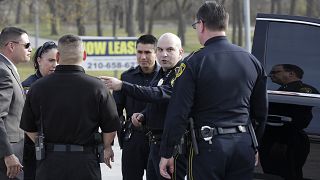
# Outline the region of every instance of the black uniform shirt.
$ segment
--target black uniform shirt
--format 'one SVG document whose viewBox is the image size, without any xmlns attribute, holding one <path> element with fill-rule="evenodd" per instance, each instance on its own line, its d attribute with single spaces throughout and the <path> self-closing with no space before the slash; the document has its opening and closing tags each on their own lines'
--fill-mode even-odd
<svg viewBox="0 0 320 180">
<path fill-rule="evenodd" d="M 289 83 L 280 87 L 278 90 L 279 91 L 288 91 L 295 92 L 306 93 L 319 94 L 318 90 L 311 86 L 303 83 L 302 81 L 295 81 L 290 83 Z"/>
<path fill-rule="evenodd" d="M 292 104 L 288 104 L 276 103 L 270 102 L 270 105 L 269 114 L 276 115 L 286 116 L 292 118 L 292 119 L 291 123 L 286 123 L 283 127 L 281 132 L 282 136 L 289 136 L 283 138 L 286 139 L 291 138 L 290 133 L 287 132 L 292 132 L 292 130 L 301 130 L 307 127 L 312 119 L 313 118 L 312 111 L 312 107 L 300 105 Z M 305 84 L 301 81 L 295 81 L 282 86 L 277 90 L 280 91 L 286 91 L 293 92 L 306 93 L 319 94 L 319 93 L 316 88 L 313 87 L 309 85 Z"/>
<path fill-rule="evenodd" d="M 150 130 L 158 131 L 162 131 L 164 126 L 164 120 L 167 109 L 168 104 L 171 97 L 172 91 L 173 81 L 179 66 L 180 62 L 176 64 L 176 66 L 164 72 L 161 68 L 150 83 L 150 86 L 141 86 L 125 82 L 124 81 L 122 88 L 126 93 L 134 98 L 142 101 L 149 102 L 146 107 L 143 111 L 144 116 L 145 114 L 146 127 Z"/>
<path fill-rule="evenodd" d="M 166 122 L 162 138 L 161 151 L 160 153 L 162 157 L 171 157 L 174 145 L 178 143 L 184 132 L 188 123 L 188 117 L 193 117 L 196 129 L 202 126 L 232 127 L 239 125 L 248 125 L 250 117 L 254 119 L 259 123 L 258 132 L 259 138 L 262 135 L 267 115 L 267 111 L 266 74 L 258 60 L 249 53 L 241 48 L 228 42 L 226 37 L 215 37 L 206 41 L 204 48 L 186 58 L 180 66 L 180 71 L 174 86 L 173 94 L 168 107 L 167 115 L 165 121 Z"/>
<path fill-rule="evenodd" d="M 141 112 L 145 107 L 146 106 L 146 102 L 140 101 L 138 101 L 130 96 L 127 96 L 125 92 L 123 90 L 119 91 L 114 91 L 113 94 L 114 98 L 116 102 L 119 116 L 123 115 L 123 109 L 126 109 L 126 117 L 129 118 L 131 117 L 133 113 Z M 130 69 L 122 73 L 121 78 L 121 80 L 127 82 L 143 86 L 148 86 L 154 76 L 159 70 L 160 69 L 159 65 L 155 64 L 155 68 L 153 72 L 148 74 L 144 73 L 141 69 L 140 66 L 130 68 Z"/>
<path fill-rule="evenodd" d="M 71 65 L 58 65 L 54 73 L 40 79 L 33 84 L 28 93 L 23 111 L 20 127 L 27 132 L 38 132 L 40 128 L 40 119 L 42 119 L 45 138 L 45 142 L 50 143 L 75 144 L 82 145 L 92 145 L 94 142 L 94 134 L 100 126 L 102 132 L 106 133 L 110 132 L 117 131 L 119 127 L 119 122 L 115 103 L 113 98 L 103 82 L 97 78 L 85 74 L 84 70 L 81 66 Z"/>
<path fill-rule="evenodd" d="M 25 80 L 21 83 L 23 87 L 25 93 L 26 95 L 28 91 L 32 84 L 36 81 L 42 77 L 42 76 L 39 70 L 37 70 L 36 73 L 30 76 Z"/>
</svg>

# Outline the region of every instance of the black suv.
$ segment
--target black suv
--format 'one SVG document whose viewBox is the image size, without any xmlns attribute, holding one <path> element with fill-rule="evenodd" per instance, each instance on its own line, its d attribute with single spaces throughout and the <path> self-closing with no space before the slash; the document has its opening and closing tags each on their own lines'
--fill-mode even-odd
<svg viewBox="0 0 320 180">
<path fill-rule="evenodd" d="M 319 169 L 320 161 L 320 94 L 318 94 L 320 90 L 320 20 L 311 18 L 283 15 L 257 14 L 253 43 L 252 52 L 260 61 L 268 74 L 269 115 L 266 127 L 266 132 L 260 145 L 261 151 L 260 155 L 261 161 L 261 166 L 256 170 L 255 179 L 276 179 L 281 177 L 287 179 L 299 179 L 299 166 L 303 167 L 303 178 L 308 179 L 320 179 L 320 173 Z"/>
</svg>

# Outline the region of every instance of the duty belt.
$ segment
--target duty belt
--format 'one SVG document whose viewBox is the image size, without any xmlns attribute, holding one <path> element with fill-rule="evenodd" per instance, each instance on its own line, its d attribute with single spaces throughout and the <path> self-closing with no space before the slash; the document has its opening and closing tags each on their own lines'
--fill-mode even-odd
<svg viewBox="0 0 320 180">
<path fill-rule="evenodd" d="M 45 146 L 47 151 L 50 152 L 95 152 L 95 147 L 93 146 L 85 146 L 69 144 L 58 144 L 46 143 Z"/>
<path fill-rule="evenodd" d="M 211 139 L 215 136 L 219 135 L 228 134 L 243 133 L 248 132 L 248 130 L 247 126 L 239 125 L 240 126 L 228 127 L 218 127 L 202 126 L 199 130 L 198 128 L 197 134 L 198 138 L 202 139 L 206 141 L 210 141 L 209 142 L 210 145 L 212 143 Z"/>
</svg>

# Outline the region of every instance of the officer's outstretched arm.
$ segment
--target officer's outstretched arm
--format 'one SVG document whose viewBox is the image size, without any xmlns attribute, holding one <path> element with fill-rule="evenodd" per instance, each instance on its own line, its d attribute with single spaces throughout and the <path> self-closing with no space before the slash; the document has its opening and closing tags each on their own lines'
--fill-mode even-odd
<svg viewBox="0 0 320 180">
<path fill-rule="evenodd" d="M 116 133 L 116 131 L 108 133 L 103 133 L 104 150 L 104 159 L 105 163 L 110 169 L 112 168 L 111 163 L 112 162 L 114 162 L 114 155 L 111 144 L 115 137 Z"/>
</svg>

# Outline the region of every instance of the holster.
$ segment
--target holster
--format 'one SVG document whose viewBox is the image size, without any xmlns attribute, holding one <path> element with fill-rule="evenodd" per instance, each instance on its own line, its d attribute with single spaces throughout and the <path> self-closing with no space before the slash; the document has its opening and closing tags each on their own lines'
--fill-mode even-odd
<svg viewBox="0 0 320 180">
<path fill-rule="evenodd" d="M 188 143 L 189 139 L 188 135 L 189 137 L 189 131 L 186 131 L 182 137 L 181 136 L 180 142 L 176 147 L 178 155 L 179 154 L 187 154 L 189 146 Z"/>
<path fill-rule="evenodd" d="M 96 154 L 98 158 L 99 163 L 103 163 L 104 161 L 104 148 L 103 137 L 102 133 L 96 132 L 94 136 L 96 152 Z"/>
<path fill-rule="evenodd" d="M 120 122 L 121 126 L 120 130 L 117 132 L 119 145 L 122 150 L 123 146 L 123 145 L 125 141 L 129 141 L 133 132 L 132 130 L 132 126 L 133 126 L 130 118 L 126 120 L 124 116 L 121 116 L 120 118 Z"/>
</svg>

